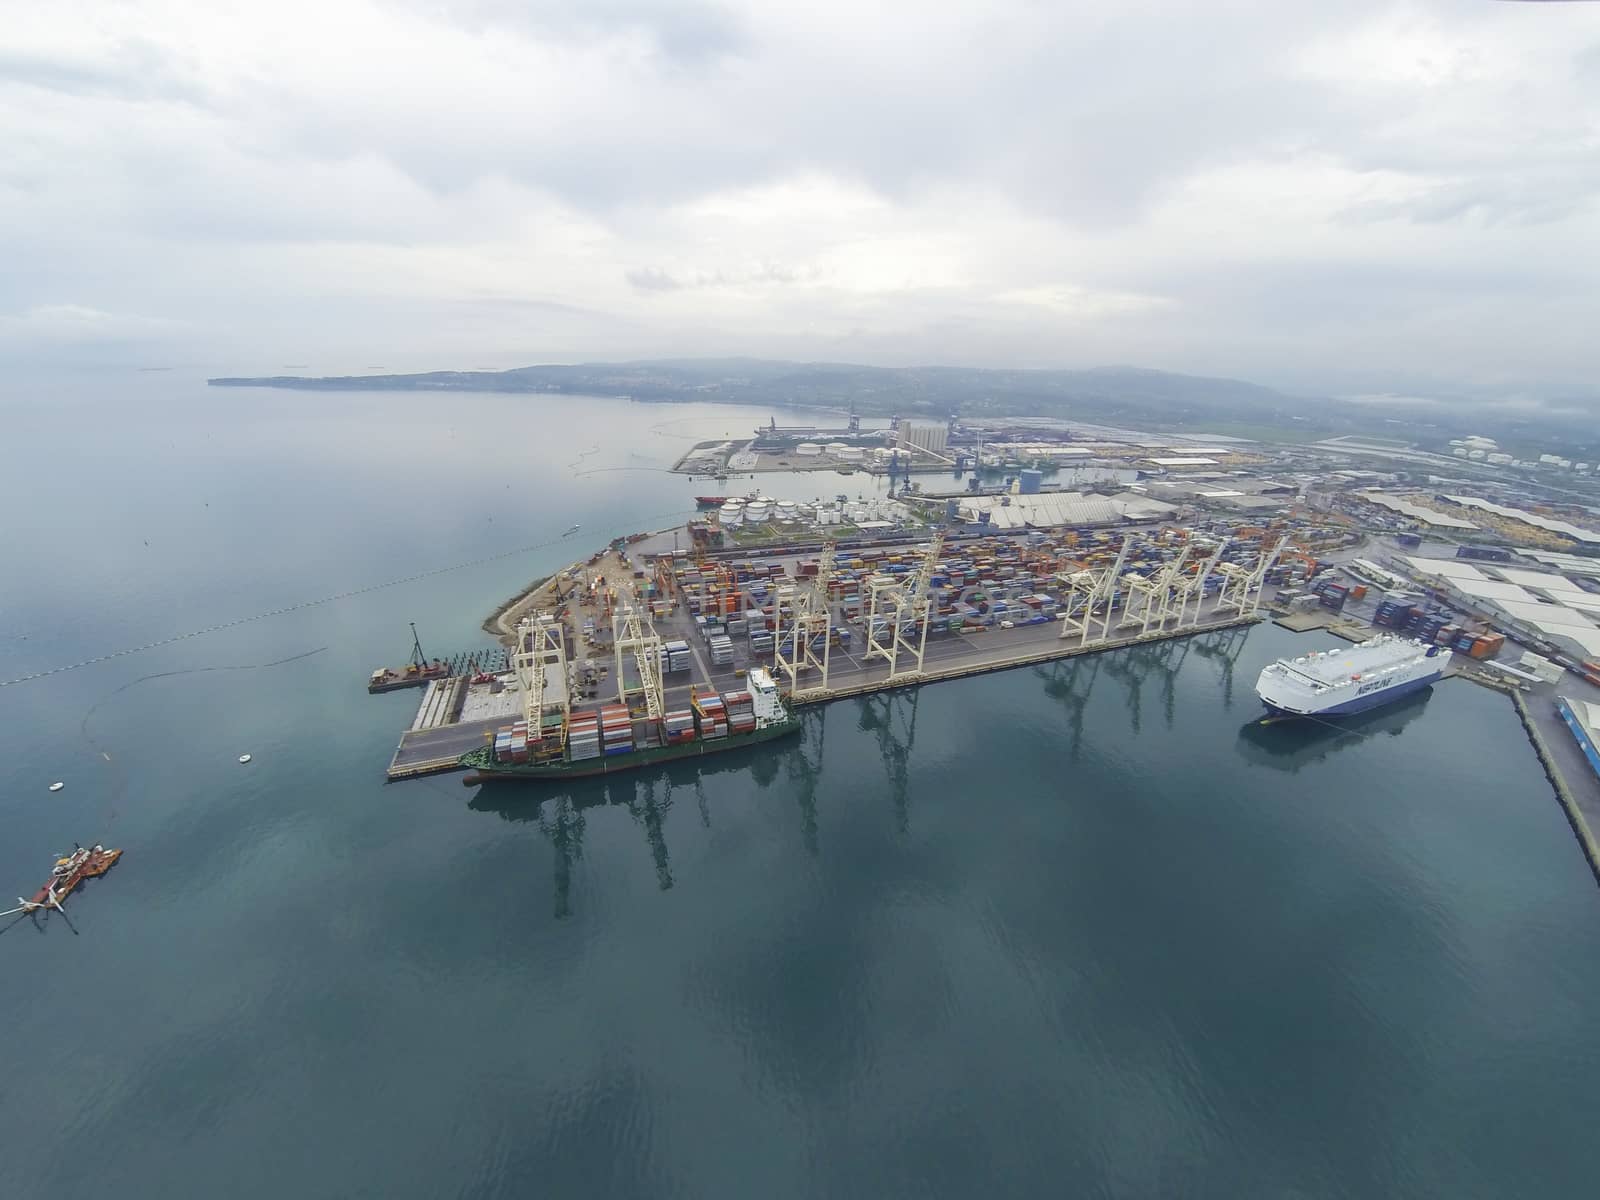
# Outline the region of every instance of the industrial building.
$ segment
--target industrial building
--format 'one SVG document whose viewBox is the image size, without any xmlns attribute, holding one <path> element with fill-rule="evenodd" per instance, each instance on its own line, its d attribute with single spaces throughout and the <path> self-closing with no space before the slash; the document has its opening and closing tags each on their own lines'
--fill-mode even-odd
<svg viewBox="0 0 1600 1200">
<path fill-rule="evenodd" d="M 1428 526 L 1441 530 L 1466 531 L 1477 530 L 1479 526 L 1470 521 L 1424 507 L 1410 499 L 1378 492 L 1368 491 L 1359 494 L 1361 499 L 1389 510 Z"/>
<path fill-rule="evenodd" d="M 1600 656 L 1600 598 L 1560 575 L 1501 566 L 1481 569 L 1469 561 L 1408 556 L 1403 559 L 1417 576 L 1434 581 L 1442 590 L 1458 594 L 1475 607 L 1493 612 L 1501 622 L 1514 631 L 1528 631 L 1525 636 L 1563 647 L 1579 660 Z"/>
<path fill-rule="evenodd" d="M 948 429 L 945 423 L 907 420 L 901 420 L 896 429 L 896 446 L 902 450 L 919 451 L 942 457 L 946 456 L 948 444 Z"/>
<path fill-rule="evenodd" d="M 1177 514 L 1177 506 L 1129 492 L 1110 497 L 1076 492 L 1055 492 L 1042 494 L 976 495 L 959 498 L 958 515 L 963 522 L 990 526 L 996 530 L 1037 528 L 1109 526 L 1131 521 L 1168 520 Z"/>
<path fill-rule="evenodd" d="M 1461 495 L 1444 496 L 1449 502 L 1465 508 L 1480 510 L 1508 520 L 1526 525 L 1584 545 L 1600 547 L 1600 532 L 1575 525 L 1570 522 L 1533 513 L 1499 504 L 1477 497 Z"/>
</svg>

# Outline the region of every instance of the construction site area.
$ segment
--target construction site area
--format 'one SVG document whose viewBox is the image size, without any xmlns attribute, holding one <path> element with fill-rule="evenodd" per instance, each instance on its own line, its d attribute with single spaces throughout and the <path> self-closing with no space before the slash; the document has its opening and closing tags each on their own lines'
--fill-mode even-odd
<svg viewBox="0 0 1600 1200">
<path fill-rule="evenodd" d="M 944 532 L 845 542 L 816 541 L 749 549 L 674 548 L 676 530 L 621 541 L 555 576 L 498 616 L 498 630 L 511 646 L 511 671 L 487 678 L 430 681 L 413 727 L 403 735 L 387 773 L 391 780 L 455 768 L 458 756 L 516 728 L 529 758 L 560 753 L 583 709 L 606 703 L 627 706 L 630 747 L 682 730 L 682 715 L 718 696 L 740 695 L 754 667 L 769 671 L 792 708 L 1225 628 L 1255 621 L 1265 585 L 1293 569 L 1281 532 L 1250 526 L 1248 535 L 1170 526 L 998 534 Z"/>
</svg>

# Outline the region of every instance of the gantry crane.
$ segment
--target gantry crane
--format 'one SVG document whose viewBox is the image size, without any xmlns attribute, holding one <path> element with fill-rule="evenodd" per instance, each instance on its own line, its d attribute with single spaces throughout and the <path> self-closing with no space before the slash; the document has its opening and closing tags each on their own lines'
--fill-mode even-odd
<svg viewBox="0 0 1600 1200">
<path fill-rule="evenodd" d="M 523 694 L 523 709 L 529 732 L 530 751 L 536 759 L 559 755 L 565 742 L 571 702 L 563 625 L 548 613 L 535 613 L 525 617 L 518 624 L 512 666 Z"/>
<path fill-rule="evenodd" d="M 1080 648 L 1108 640 L 1118 584 L 1122 576 L 1122 569 L 1133 542 L 1132 533 L 1124 535 L 1117 559 L 1110 568 L 1086 569 L 1056 577 L 1069 586 L 1061 619 L 1062 629 L 1059 637 L 1065 639 L 1075 634 L 1080 635 Z"/>
<path fill-rule="evenodd" d="M 1180 576 L 1175 586 L 1176 612 L 1176 628 L 1193 627 L 1198 624 L 1203 606 L 1205 584 L 1227 547 L 1229 539 L 1220 537 L 1215 543 L 1210 556 L 1194 575 Z"/>
<path fill-rule="evenodd" d="M 661 640 L 650 622 L 624 593 L 619 593 L 613 617 L 615 668 L 619 702 L 628 704 L 632 696 L 643 695 L 646 716 L 653 722 L 663 718 L 665 711 L 662 678 L 660 664 Z M 625 677 L 623 654 L 630 651 L 637 671 L 638 683 L 633 688 L 628 685 Z"/>
<path fill-rule="evenodd" d="M 1148 577 L 1130 574 L 1125 580 L 1127 598 L 1124 605 L 1121 626 L 1140 625 L 1139 636 L 1147 636 L 1153 628 L 1158 633 L 1163 630 L 1172 613 L 1172 601 L 1174 588 L 1182 576 L 1192 545 L 1187 540 L 1175 559 L 1161 567 Z"/>
<path fill-rule="evenodd" d="M 1229 610 L 1242 617 L 1255 615 L 1258 611 L 1266 575 L 1288 545 L 1287 537 L 1279 541 L 1269 554 L 1265 554 L 1253 570 L 1234 564 L 1224 564 L 1218 569 L 1223 578 L 1223 584 L 1217 607 L 1219 614 Z"/>
<path fill-rule="evenodd" d="M 941 530 L 931 539 L 919 563 L 910 573 L 900 576 L 876 574 L 867 581 L 870 594 L 865 661 L 881 659 L 889 664 L 887 682 L 920 677 L 923 667 L 930 613 L 929 586 L 944 546 L 944 534 Z M 902 670 L 902 655 L 911 659 L 913 665 Z"/>
<path fill-rule="evenodd" d="M 791 615 L 787 654 L 782 628 L 775 640 L 775 665 L 781 677 L 787 675 L 791 698 L 803 692 L 827 691 L 832 630 L 829 593 L 835 544 L 831 539 L 824 542 L 819 553 L 817 574 L 811 579 L 780 587 L 775 596 L 774 612 L 780 623 L 784 604 L 789 604 Z M 815 672 L 802 690 L 799 677 L 803 672 Z M 821 644 L 819 655 L 816 644 L 819 640 Z"/>
</svg>

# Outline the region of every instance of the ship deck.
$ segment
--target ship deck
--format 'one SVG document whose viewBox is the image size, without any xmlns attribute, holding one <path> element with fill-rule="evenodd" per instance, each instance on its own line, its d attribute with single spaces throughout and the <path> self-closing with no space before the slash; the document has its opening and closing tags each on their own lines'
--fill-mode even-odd
<svg viewBox="0 0 1600 1200">
<path fill-rule="evenodd" d="M 1397 660 L 1395 647 L 1389 645 L 1371 646 L 1331 647 L 1322 657 L 1312 660 L 1288 660 L 1282 664 L 1293 673 L 1304 676 L 1326 686 L 1333 686 L 1348 680 L 1353 675 L 1362 675 L 1370 671 L 1391 665 Z"/>
</svg>

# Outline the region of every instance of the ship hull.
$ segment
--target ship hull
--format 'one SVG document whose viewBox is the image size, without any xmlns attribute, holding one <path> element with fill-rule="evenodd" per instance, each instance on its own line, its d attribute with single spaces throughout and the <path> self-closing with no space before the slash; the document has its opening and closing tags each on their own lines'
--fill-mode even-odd
<svg viewBox="0 0 1600 1200">
<path fill-rule="evenodd" d="M 689 742 L 643 748 L 624 754 L 575 761 L 519 764 L 493 762 L 488 748 L 473 749 L 459 758 L 460 765 L 474 769 L 463 781 L 466 786 L 495 782 L 537 782 L 620 774 L 663 763 L 725 753 L 798 733 L 802 725 L 797 719 L 787 721 L 745 734 L 733 734 L 709 741 L 697 739 Z"/>
<path fill-rule="evenodd" d="M 1441 677 L 1442 672 L 1434 671 L 1427 674 L 1380 691 L 1353 697 L 1346 701 L 1325 708 L 1306 711 L 1295 711 L 1274 703 L 1263 696 L 1262 701 L 1272 715 L 1280 717 L 1326 717 L 1347 715 L 1366 711 L 1392 703 L 1406 696 L 1414 694 L 1430 686 Z"/>
</svg>

